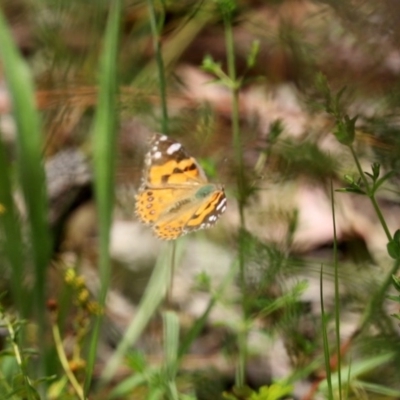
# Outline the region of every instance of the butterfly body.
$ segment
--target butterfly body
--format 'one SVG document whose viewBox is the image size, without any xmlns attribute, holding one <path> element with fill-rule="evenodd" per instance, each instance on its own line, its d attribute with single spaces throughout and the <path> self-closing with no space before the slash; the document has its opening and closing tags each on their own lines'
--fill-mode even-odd
<svg viewBox="0 0 400 400">
<path fill-rule="evenodd" d="M 142 185 L 136 198 L 136 213 L 141 221 L 152 226 L 154 232 L 159 238 L 167 240 L 175 239 L 182 235 L 196 230 L 211 227 L 226 209 L 226 199 L 223 187 L 220 185 L 209 183 L 203 170 L 196 160 L 188 154 L 180 143 L 166 136 L 155 135 L 151 141 L 149 151 L 146 156 Z"/>
</svg>

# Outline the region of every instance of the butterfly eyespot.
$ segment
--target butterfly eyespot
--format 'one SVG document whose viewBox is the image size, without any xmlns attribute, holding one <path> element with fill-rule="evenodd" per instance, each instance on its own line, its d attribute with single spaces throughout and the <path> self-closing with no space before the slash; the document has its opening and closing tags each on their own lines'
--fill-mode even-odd
<svg viewBox="0 0 400 400">
<path fill-rule="evenodd" d="M 150 225 L 157 237 L 167 240 L 173 240 L 184 234 L 213 226 L 226 208 L 226 200 L 223 188 L 208 182 L 203 170 L 193 157 L 189 155 L 180 143 L 166 136 L 155 135 L 150 144 L 150 149 L 145 158 L 143 174 L 143 184 L 136 197 L 136 214 L 142 222 Z"/>
</svg>

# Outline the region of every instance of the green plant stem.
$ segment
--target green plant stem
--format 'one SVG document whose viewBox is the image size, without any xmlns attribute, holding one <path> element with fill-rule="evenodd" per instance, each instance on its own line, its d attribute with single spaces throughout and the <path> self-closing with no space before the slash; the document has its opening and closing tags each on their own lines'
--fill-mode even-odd
<svg viewBox="0 0 400 400">
<path fill-rule="evenodd" d="M 166 298 L 166 303 L 167 307 L 172 306 L 172 302 L 173 288 L 175 271 L 176 261 L 176 249 L 177 243 L 178 242 L 174 241 L 171 244 L 171 256 L 170 273 L 168 279 L 169 279 L 169 283 Z"/>
<path fill-rule="evenodd" d="M 392 241 L 392 236 L 380 209 L 375 197 L 375 193 L 371 189 L 368 180 L 363 171 L 361 167 L 360 163 L 353 147 L 354 146 L 349 146 L 352 155 L 355 162 L 361 178 L 365 186 L 367 193 L 367 195 L 370 199 L 380 222 L 384 230 L 387 237 L 388 241 Z"/>
<path fill-rule="evenodd" d="M 5 319 L 6 324 L 8 332 L 9 332 L 12 346 L 15 356 L 17 363 L 19 366 L 24 375 L 25 375 L 26 372 L 24 367 L 23 364 L 22 356 L 19 350 L 19 348 L 16 342 L 16 334 L 13 325 L 9 319 L 3 315 L 1 315 L 2 319 Z"/>
<path fill-rule="evenodd" d="M 159 83 L 161 99 L 162 115 L 162 131 L 164 134 L 168 134 L 168 110 L 167 105 L 166 86 L 165 71 L 163 58 L 161 48 L 161 40 L 158 29 L 156 15 L 153 0 L 149 0 L 147 1 L 150 19 L 150 24 L 153 37 L 153 42 L 156 59 L 159 78 Z"/>
<path fill-rule="evenodd" d="M 392 275 L 397 273 L 400 267 L 400 260 L 396 260 L 393 266 L 380 286 L 378 291 L 374 294 L 371 300 L 367 306 L 359 330 L 357 330 L 356 334 L 363 331 L 369 323 L 375 313 L 377 308 L 380 307 L 384 299 L 386 293 L 392 281 Z M 351 152 L 361 178 L 366 188 L 367 194 L 371 201 L 374 209 L 382 226 L 389 242 L 392 240 L 392 236 L 387 225 L 379 206 L 376 200 L 374 191 L 370 187 L 369 183 L 361 167 L 360 163 L 353 147 L 349 146 Z"/>
<path fill-rule="evenodd" d="M 111 278 L 111 261 L 109 251 L 110 234 L 114 199 L 114 172 L 116 159 L 117 117 L 116 109 L 117 87 L 117 62 L 121 9 L 121 0 L 111 2 L 104 40 L 104 46 L 100 62 L 100 69 L 98 103 L 92 129 L 94 176 L 94 186 L 98 216 L 99 236 L 99 243 L 98 247 L 99 257 L 98 261 L 100 274 L 99 304 L 104 307 Z M 91 384 L 96 358 L 101 326 L 104 316 L 100 314 L 95 318 L 90 340 L 87 359 L 85 384 L 84 388 L 86 395 L 89 391 Z"/>
<path fill-rule="evenodd" d="M 0 318 L 4 320 L 6 324 L 10 337 L 11 344 L 12 346 L 16 361 L 20 369 L 26 387 L 33 387 L 30 380 L 26 369 L 26 365 L 21 352 L 17 343 L 17 334 L 14 328 L 13 324 L 8 317 L 0 313 Z"/>
<path fill-rule="evenodd" d="M 385 297 L 385 295 L 389 287 L 392 283 L 392 275 L 398 273 L 400 266 L 400 260 L 396 260 L 392 268 L 387 275 L 385 279 L 380 286 L 378 291 L 374 293 L 373 297 L 367 306 L 360 325 L 360 329 L 356 333 L 362 332 L 368 325 L 370 321 L 376 314 L 376 308 L 380 307 Z"/>
<path fill-rule="evenodd" d="M 328 317 L 325 311 L 324 299 L 323 292 L 323 267 L 321 264 L 320 277 L 320 293 L 321 315 L 321 324 L 323 344 L 324 356 L 325 365 L 325 369 L 328 391 L 329 400 L 333 399 L 332 379 L 331 378 L 332 374 L 330 360 L 330 355 L 329 342 L 327 330 L 327 325 Z M 339 351 L 340 353 L 340 346 Z"/>
<path fill-rule="evenodd" d="M 239 91 L 240 83 L 237 79 L 235 61 L 235 56 L 234 41 L 231 17 L 231 13 L 225 12 L 224 17 L 225 36 L 227 53 L 227 58 L 228 74 L 231 82 L 232 98 L 232 124 L 233 144 L 235 152 L 238 198 L 240 220 L 239 249 L 238 253 L 239 259 L 240 280 L 242 292 L 242 309 L 244 321 L 243 329 L 240 330 L 238 339 L 239 353 L 238 369 L 236 375 L 236 385 L 240 387 L 244 386 L 245 382 L 245 371 L 247 356 L 247 322 L 248 312 L 246 291 L 245 272 L 244 239 L 243 235 L 245 226 L 244 207 L 246 193 L 245 192 L 245 186 L 243 161 L 239 121 Z"/>
<path fill-rule="evenodd" d="M 237 80 L 235 62 L 235 56 L 233 32 L 230 18 L 226 16 L 225 19 L 225 30 L 227 54 L 227 59 L 228 73 L 232 87 L 232 122 L 233 144 L 235 152 L 236 167 L 237 177 L 238 195 L 240 219 L 241 226 L 244 227 L 245 223 L 244 212 L 245 186 L 242 150 L 239 120 L 239 83 Z"/>
<path fill-rule="evenodd" d="M 335 325 L 336 347 L 336 352 L 338 367 L 338 378 L 339 394 L 339 398 L 342 399 L 342 392 L 341 387 L 342 387 L 341 364 L 341 353 L 340 330 L 340 301 L 339 278 L 338 268 L 337 245 L 337 240 L 336 217 L 335 210 L 334 193 L 332 179 L 330 186 L 331 196 L 331 204 L 333 225 L 334 243 L 334 279 L 335 301 Z M 330 384 L 330 396 L 332 396 L 332 389 L 330 371 L 329 369 L 328 378 L 328 387 Z M 323 318 L 325 317 L 323 312 L 322 314 Z M 326 324 L 324 329 L 327 329 Z"/>
<path fill-rule="evenodd" d="M 60 362 L 66 375 L 68 379 L 75 391 L 80 400 L 85 400 L 84 392 L 82 387 L 77 380 L 75 376 L 71 370 L 63 346 L 61 336 L 57 324 L 53 323 L 52 326 L 52 331 L 56 349 Z"/>
</svg>

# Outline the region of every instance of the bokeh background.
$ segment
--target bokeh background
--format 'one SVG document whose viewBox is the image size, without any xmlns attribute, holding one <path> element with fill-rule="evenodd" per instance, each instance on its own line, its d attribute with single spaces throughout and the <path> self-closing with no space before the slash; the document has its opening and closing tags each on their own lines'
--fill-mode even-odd
<svg viewBox="0 0 400 400">
<path fill-rule="evenodd" d="M 21 161 L 18 126 L 14 99 L 4 52 L 0 61 L 0 132 L 19 226 L 23 252 L 21 290 L 34 297 L 38 278 L 43 285 L 42 308 L 31 310 L 16 300 L 15 273 L 7 251 L 13 238 L 5 227 L 1 233 L 2 312 L 1 348 L 9 353 L 10 341 L 24 349 L 46 342 L 46 361 L 34 354 L 20 371 L 15 354 L 10 358 L 0 355 L 1 391 L 16 398 L 30 386 L 43 398 L 82 398 L 70 374 L 92 399 L 270 399 L 395 399 L 400 398 L 398 292 L 392 280 L 400 266 L 396 232 L 399 226 L 399 141 L 400 5 L 395 1 L 218 0 L 190 1 L 121 1 L 117 31 L 115 74 L 101 69 L 113 54 L 106 40 L 115 1 L 0 0 L 1 12 L 8 30 L 34 84 L 33 94 L 41 131 L 30 133 L 40 139 L 40 166 L 45 174 L 47 226 L 52 245 L 40 279 L 30 257 L 36 246 L 25 232 L 32 217 L 26 198 L 38 196 L 36 191 L 27 192 L 18 177 Z M 201 164 L 210 180 L 224 185 L 229 206 L 214 228 L 187 235 L 175 243 L 161 241 L 133 215 L 148 143 L 154 132 L 169 133 Z M 118 121 L 109 135 L 111 160 L 104 155 L 103 163 L 115 166 L 113 183 L 109 246 L 99 239 L 99 222 L 102 218 L 96 175 L 96 122 L 102 113 L 101 92 L 111 74 L 116 83 L 115 104 L 105 110 Z M 102 251 L 109 254 L 109 276 L 101 273 Z M 15 376 L 30 377 L 32 383 L 15 383 Z M 0 220 L 10 211 L 0 200 Z M 11 326 L 25 333 L 13 339 Z M 59 327 L 60 341 L 55 341 L 54 326 Z M 42 376 L 53 377 L 44 383 L 34 381 Z M 100 303 L 107 280 L 106 303 Z M 62 362 L 59 349 L 64 349 L 66 365 Z"/>
</svg>

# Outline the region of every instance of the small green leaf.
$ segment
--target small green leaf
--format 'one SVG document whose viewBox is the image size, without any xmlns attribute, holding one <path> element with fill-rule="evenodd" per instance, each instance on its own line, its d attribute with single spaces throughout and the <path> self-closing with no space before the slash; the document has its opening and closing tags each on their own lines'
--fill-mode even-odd
<svg viewBox="0 0 400 400">
<path fill-rule="evenodd" d="M 371 167 L 373 173 L 373 177 L 374 181 L 376 181 L 380 174 L 380 164 L 378 163 L 373 163 Z"/>
<path fill-rule="evenodd" d="M 338 192 L 345 192 L 359 194 L 365 195 L 366 193 L 361 187 L 361 178 L 356 181 L 354 179 L 351 175 L 347 175 L 344 175 L 344 179 L 349 185 L 349 186 L 345 188 L 341 188 L 336 190 Z"/>
<path fill-rule="evenodd" d="M 201 68 L 205 71 L 213 74 L 218 75 L 221 70 L 221 64 L 214 61 L 214 60 L 211 55 L 207 54 L 204 58 L 202 62 Z"/>
<path fill-rule="evenodd" d="M 368 172 L 364 171 L 365 175 L 366 175 L 372 179 L 373 181 L 374 179 L 374 175 Z"/>
<path fill-rule="evenodd" d="M 144 372 L 146 368 L 146 361 L 145 357 L 143 353 L 139 351 L 136 351 L 129 353 L 126 358 L 126 362 L 130 369 L 131 369 L 137 373 L 144 373 Z"/>
<path fill-rule="evenodd" d="M 246 63 L 248 68 L 253 68 L 255 64 L 259 53 L 260 47 L 260 41 L 258 40 L 253 40 L 250 51 L 247 57 Z"/>
<path fill-rule="evenodd" d="M 347 89 L 345 85 L 344 87 L 342 87 L 336 95 L 335 98 L 334 105 L 334 109 L 333 111 L 335 116 L 338 117 L 341 115 L 341 102 L 340 104 L 341 98 L 346 90 Z"/>
<path fill-rule="evenodd" d="M 282 121 L 283 120 L 277 119 L 271 123 L 269 130 L 268 139 L 269 143 L 272 144 L 276 142 L 278 138 L 281 134 L 283 132 L 284 128 Z"/>
<path fill-rule="evenodd" d="M 292 386 L 285 383 L 280 383 L 276 382 L 269 386 L 263 386 L 260 388 L 258 393 L 253 393 L 250 398 L 250 400 L 277 400 L 282 398 L 291 394 L 293 390 Z"/>
<path fill-rule="evenodd" d="M 236 4 L 236 0 L 217 0 L 217 3 L 221 12 L 225 18 L 231 18 L 233 13 L 235 10 L 237 6 Z"/>
<path fill-rule="evenodd" d="M 400 292 L 400 277 L 395 276 L 397 275 L 392 275 L 392 277 L 393 283 L 396 289 L 396 290 Z"/>
<path fill-rule="evenodd" d="M 395 302 L 400 303 L 400 297 L 398 296 L 391 295 L 387 295 L 386 298 Z"/>
<path fill-rule="evenodd" d="M 205 272 L 203 271 L 196 275 L 195 280 L 195 285 L 196 289 L 201 291 L 208 292 L 211 290 L 211 279 L 209 275 Z"/>
<path fill-rule="evenodd" d="M 387 250 L 389 255 L 394 259 L 400 259 L 400 230 L 397 230 L 394 235 L 392 240 L 387 244 Z"/>
<path fill-rule="evenodd" d="M 354 179 L 351 175 L 345 174 L 344 177 L 344 179 L 348 184 L 353 185 L 355 183 Z"/>
<path fill-rule="evenodd" d="M 351 118 L 350 119 L 348 115 L 344 115 L 343 119 L 337 121 L 336 130 L 334 133 L 336 138 L 340 143 L 348 146 L 352 144 L 354 140 L 355 136 L 355 124 L 358 117 Z"/>
<path fill-rule="evenodd" d="M 388 180 L 395 175 L 395 171 L 389 171 L 389 172 L 384 175 L 384 176 L 377 180 L 374 186 L 374 191 L 376 191 L 384 182 Z"/>
<path fill-rule="evenodd" d="M 347 188 L 342 188 L 335 190 L 336 192 L 349 193 L 364 195 L 367 193 L 358 187 L 349 187 Z"/>
<path fill-rule="evenodd" d="M 231 400 L 248 399 L 249 397 L 253 392 L 251 389 L 246 386 L 238 388 L 239 387 L 233 387 L 231 393 L 225 392 L 223 392 L 223 398 L 226 400 Z"/>
<path fill-rule="evenodd" d="M 330 88 L 327 79 L 325 75 L 321 73 L 318 73 L 315 79 L 315 84 L 317 91 L 319 91 L 323 97 L 324 98 L 324 102 L 323 106 L 326 112 L 331 113 L 329 114 L 334 114 L 334 111 L 332 105 L 332 97 Z"/>
</svg>

